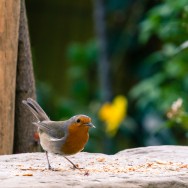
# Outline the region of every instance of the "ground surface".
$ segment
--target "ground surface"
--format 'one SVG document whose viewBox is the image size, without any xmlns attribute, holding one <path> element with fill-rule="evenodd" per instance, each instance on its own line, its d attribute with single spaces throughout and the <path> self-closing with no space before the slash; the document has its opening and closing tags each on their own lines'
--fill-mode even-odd
<svg viewBox="0 0 188 188">
<path fill-rule="evenodd" d="M 69 157 L 73 162 L 84 168 L 83 170 L 72 170 L 70 164 L 62 156 L 52 155 L 52 154 L 48 156 L 55 171 L 47 170 L 46 159 L 44 153 L 31 153 L 12 155 L 8 155 L 0 156 L 0 187 L 20 187 L 18 188 L 27 187 L 46 187 L 44 188 L 53 187 L 53 188 L 60 187 L 66 188 L 73 187 L 106 187 L 116 187 L 137 188 L 142 187 L 155 188 L 169 188 L 167 187 L 176 188 L 188 187 L 188 147 L 182 146 L 152 146 L 154 147 L 149 147 L 130 149 L 122 151 L 114 155 L 94 154 L 83 152 Z"/>
</svg>

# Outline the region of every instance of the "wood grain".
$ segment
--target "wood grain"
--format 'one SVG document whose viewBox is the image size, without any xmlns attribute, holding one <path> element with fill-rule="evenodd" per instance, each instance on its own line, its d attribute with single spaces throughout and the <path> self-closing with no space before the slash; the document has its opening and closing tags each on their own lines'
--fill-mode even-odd
<svg viewBox="0 0 188 188">
<path fill-rule="evenodd" d="M 15 98 L 15 94 L 16 72 L 17 52 L 18 48 L 18 32 L 19 28 L 20 6 L 20 0 L 1 0 L 0 3 L 0 154 L 11 154 L 13 151 L 13 146 L 14 124 L 14 118 Z"/>
</svg>

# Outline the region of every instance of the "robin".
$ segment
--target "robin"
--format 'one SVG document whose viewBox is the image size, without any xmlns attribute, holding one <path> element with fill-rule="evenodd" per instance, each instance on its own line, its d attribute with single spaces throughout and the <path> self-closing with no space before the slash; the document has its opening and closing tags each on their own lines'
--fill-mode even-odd
<svg viewBox="0 0 188 188">
<path fill-rule="evenodd" d="M 52 169 L 51 165 L 50 164 L 48 156 L 48 152 L 61 155 L 73 165 L 73 168 L 79 169 L 81 169 L 66 157 L 66 156 L 75 154 L 83 150 L 86 143 L 87 143 L 89 136 L 88 132 L 91 127 L 95 127 L 91 122 L 91 118 L 85 115 L 76 115 L 65 121 L 51 121 L 47 115 L 44 111 L 36 101 L 30 98 L 27 99 L 22 101 L 29 109 L 34 115 L 37 119 L 39 121 L 32 123 L 38 127 L 38 130 L 40 139 L 40 143 L 46 154 L 47 161 L 48 165 L 48 169 Z"/>
</svg>

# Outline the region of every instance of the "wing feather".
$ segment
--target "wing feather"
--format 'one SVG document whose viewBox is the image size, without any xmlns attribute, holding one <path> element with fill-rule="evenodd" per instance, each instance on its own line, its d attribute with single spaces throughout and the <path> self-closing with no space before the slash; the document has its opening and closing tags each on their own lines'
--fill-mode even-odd
<svg viewBox="0 0 188 188">
<path fill-rule="evenodd" d="M 61 122 L 49 121 L 44 121 L 40 122 L 36 122 L 32 123 L 35 124 L 39 129 L 47 134 L 51 137 L 56 139 L 60 139 L 65 136 L 65 127 L 63 126 L 63 122 L 59 123 Z"/>
</svg>

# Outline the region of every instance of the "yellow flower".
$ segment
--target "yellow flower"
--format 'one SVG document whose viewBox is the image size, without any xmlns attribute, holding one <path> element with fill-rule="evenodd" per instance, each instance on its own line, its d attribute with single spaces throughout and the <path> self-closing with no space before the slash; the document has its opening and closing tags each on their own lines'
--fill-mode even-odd
<svg viewBox="0 0 188 188">
<path fill-rule="evenodd" d="M 106 123 L 106 131 L 109 136 L 114 136 L 117 132 L 118 129 L 125 117 L 127 112 L 127 100 L 124 96 L 120 95 L 119 95 L 117 96 L 116 96 L 112 102 L 113 103 L 107 103 L 103 104 L 99 111 L 99 118 Z"/>
</svg>

